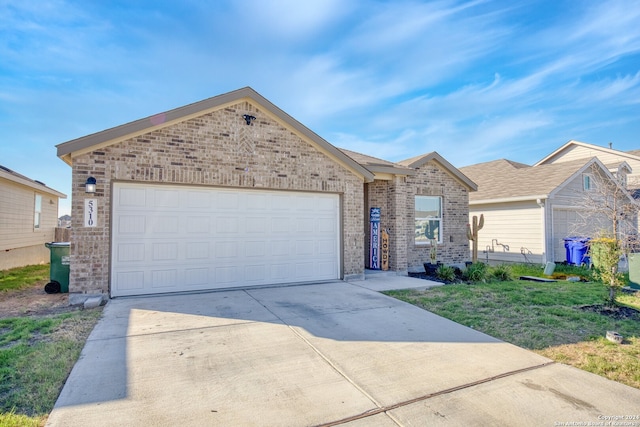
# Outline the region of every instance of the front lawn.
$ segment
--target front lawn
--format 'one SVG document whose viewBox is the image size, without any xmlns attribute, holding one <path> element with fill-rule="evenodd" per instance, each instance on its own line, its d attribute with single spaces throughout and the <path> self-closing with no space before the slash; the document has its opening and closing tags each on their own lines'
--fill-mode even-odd
<svg viewBox="0 0 640 427">
<path fill-rule="evenodd" d="M 43 288 L 49 277 L 49 264 L 0 271 L 0 426 L 43 426 L 87 338 L 101 314 L 102 309 L 83 310 L 68 306 L 67 300 L 61 300 L 64 294 L 46 295 Z M 30 304 L 37 298 L 41 304 Z"/>
<path fill-rule="evenodd" d="M 607 297 L 607 289 L 600 283 L 560 281 L 549 283 L 519 280 L 470 284 L 461 283 L 443 286 L 422 291 L 408 290 L 385 292 L 391 296 L 410 303 L 505 341 L 537 352 L 556 361 L 572 365 L 640 389 L 640 316 L 629 318 L 617 318 L 582 309 L 582 307 L 602 304 Z M 640 310 L 640 293 L 620 295 L 619 302 Z M 604 338 L 607 331 L 616 331 L 626 338 L 622 345 L 611 343 Z"/>
</svg>

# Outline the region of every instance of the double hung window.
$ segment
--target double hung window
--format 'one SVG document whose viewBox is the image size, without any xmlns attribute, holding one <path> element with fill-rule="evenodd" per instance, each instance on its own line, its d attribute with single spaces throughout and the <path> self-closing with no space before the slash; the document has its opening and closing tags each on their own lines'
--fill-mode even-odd
<svg viewBox="0 0 640 427">
<path fill-rule="evenodd" d="M 438 196 L 415 196 L 415 244 L 428 244 L 432 240 L 436 240 L 437 243 L 442 243 L 442 198 Z"/>
</svg>

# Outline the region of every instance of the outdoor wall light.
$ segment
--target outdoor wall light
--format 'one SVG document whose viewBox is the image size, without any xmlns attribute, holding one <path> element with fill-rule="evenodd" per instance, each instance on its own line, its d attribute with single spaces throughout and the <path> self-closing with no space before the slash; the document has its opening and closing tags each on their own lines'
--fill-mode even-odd
<svg viewBox="0 0 640 427">
<path fill-rule="evenodd" d="M 256 117 L 248 114 L 244 114 L 243 117 L 245 120 L 247 125 L 251 125 L 252 121 L 253 121 L 257 118 Z"/>
<path fill-rule="evenodd" d="M 88 177 L 85 184 L 85 192 L 89 194 L 92 194 L 96 192 L 96 179 L 93 177 Z"/>
</svg>

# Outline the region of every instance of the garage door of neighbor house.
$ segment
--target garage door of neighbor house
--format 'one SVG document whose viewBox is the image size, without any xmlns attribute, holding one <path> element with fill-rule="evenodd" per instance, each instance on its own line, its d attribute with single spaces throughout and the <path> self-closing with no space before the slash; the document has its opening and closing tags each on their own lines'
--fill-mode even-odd
<svg viewBox="0 0 640 427">
<path fill-rule="evenodd" d="M 553 228 L 554 250 L 554 262 L 561 262 L 566 261 L 566 252 L 564 238 L 575 235 L 576 224 L 578 223 L 579 218 L 575 210 L 556 208 L 553 211 Z"/>
<path fill-rule="evenodd" d="M 340 218 L 339 195 L 332 194 L 156 185 L 125 183 L 114 183 L 113 194 L 111 280 L 111 293 L 112 297 L 123 296 L 315 281 L 336 279 L 340 277 Z"/>
</svg>

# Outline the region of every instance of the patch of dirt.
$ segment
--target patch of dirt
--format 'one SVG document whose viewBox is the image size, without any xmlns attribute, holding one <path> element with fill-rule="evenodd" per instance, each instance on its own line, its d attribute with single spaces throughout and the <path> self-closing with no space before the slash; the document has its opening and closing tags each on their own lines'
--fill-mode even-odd
<svg viewBox="0 0 640 427">
<path fill-rule="evenodd" d="M 633 319 L 640 320 L 640 311 L 636 309 L 628 307 L 622 306 L 610 306 L 602 304 L 597 304 L 593 305 L 587 305 L 579 307 L 581 310 L 596 313 L 618 320 L 626 320 L 628 319 L 635 320 Z"/>
<path fill-rule="evenodd" d="M 44 287 L 48 280 L 44 280 L 26 288 L 19 290 L 14 290 L 0 291 L 0 318 L 17 317 L 39 315 L 56 314 L 65 312 L 78 310 L 79 307 L 70 306 L 67 293 L 48 294 L 44 291 Z"/>
</svg>

